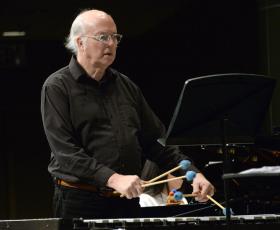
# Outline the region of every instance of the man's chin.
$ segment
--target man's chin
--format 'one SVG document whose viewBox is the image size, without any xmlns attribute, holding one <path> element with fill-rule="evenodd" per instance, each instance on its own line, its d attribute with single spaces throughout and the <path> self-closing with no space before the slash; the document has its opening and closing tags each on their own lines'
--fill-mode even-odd
<svg viewBox="0 0 280 230">
<path fill-rule="evenodd" d="M 110 65 L 114 62 L 115 58 L 112 56 L 105 56 L 103 60 L 103 62 L 104 64 L 109 66 Z"/>
</svg>

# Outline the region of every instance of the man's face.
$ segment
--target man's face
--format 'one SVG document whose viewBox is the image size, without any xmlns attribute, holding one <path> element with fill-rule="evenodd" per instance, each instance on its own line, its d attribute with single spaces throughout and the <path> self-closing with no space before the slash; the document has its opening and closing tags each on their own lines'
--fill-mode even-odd
<svg viewBox="0 0 280 230">
<path fill-rule="evenodd" d="M 86 26 L 86 33 L 81 37 L 83 40 L 83 45 L 78 47 L 78 57 L 84 63 L 89 66 L 97 68 L 106 68 L 112 64 L 115 59 L 117 46 L 117 40 L 115 39 L 113 34 L 116 34 L 117 32 L 116 26 L 112 19 L 108 16 L 106 17 L 98 18 L 94 19 L 94 23 L 89 22 Z M 108 41 L 101 41 L 104 36 L 108 38 L 109 34 L 109 38 Z"/>
</svg>

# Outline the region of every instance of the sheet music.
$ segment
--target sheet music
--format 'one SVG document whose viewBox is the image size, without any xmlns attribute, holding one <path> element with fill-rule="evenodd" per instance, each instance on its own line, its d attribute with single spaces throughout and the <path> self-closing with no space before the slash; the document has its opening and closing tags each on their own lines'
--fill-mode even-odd
<svg viewBox="0 0 280 230">
<path fill-rule="evenodd" d="M 253 168 L 239 172 L 239 174 L 248 174 L 263 173 L 263 174 L 270 173 L 280 173 L 280 166 L 262 166 L 264 167 L 257 168 Z"/>
</svg>

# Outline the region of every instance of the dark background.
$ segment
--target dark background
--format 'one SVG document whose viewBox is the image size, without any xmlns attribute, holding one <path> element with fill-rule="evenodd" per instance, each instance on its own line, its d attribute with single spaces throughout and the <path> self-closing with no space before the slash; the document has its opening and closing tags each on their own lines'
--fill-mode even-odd
<svg viewBox="0 0 280 230">
<path fill-rule="evenodd" d="M 47 170 L 49 155 L 49 148 L 44 135 L 40 115 L 40 92 L 42 84 L 49 74 L 69 63 L 70 55 L 63 46 L 71 24 L 80 9 L 89 8 L 101 9 L 110 13 L 117 23 L 119 32 L 124 35 L 118 50 L 117 60 L 112 66 L 128 76 L 139 85 L 151 106 L 167 126 L 185 79 L 209 74 L 234 72 L 263 74 L 280 78 L 280 45 L 280 1 L 250 0 L 190 0 L 154 1 L 108 0 L 90 1 L 86 0 L 66 1 L 11 1 L 1 3 L 0 14 L 0 32 L 17 30 L 26 32 L 26 36 L 19 38 L 0 37 L 0 132 L 1 136 L 0 157 L 0 219 L 51 217 L 52 182 Z M 279 86 L 277 85 L 266 121 L 266 128 L 271 131 L 280 126 L 279 95 Z"/>
</svg>

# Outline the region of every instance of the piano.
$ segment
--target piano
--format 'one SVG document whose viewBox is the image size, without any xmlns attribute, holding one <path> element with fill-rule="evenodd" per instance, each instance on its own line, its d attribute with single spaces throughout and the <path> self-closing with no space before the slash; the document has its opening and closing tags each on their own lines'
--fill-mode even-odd
<svg viewBox="0 0 280 230">
<path fill-rule="evenodd" d="M 280 178 L 272 177 L 261 177 L 239 178 L 230 179 L 230 191 L 231 207 L 239 214 L 245 215 L 267 213 L 280 213 L 280 190 L 279 186 L 275 186 L 275 182 Z M 230 172 L 234 173 L 253 168 L 259 168 L 265 166 L 275 166 L 280 165 L 280 136 L 275 137 L 259 137 L 255 145 L 247 146 L 238 145 L 229 147 L 229 153 L 232 164 Z M 221 202 L 224 201 L 224 191 L 223 170 L 223 162 L 222 151 L 220 147 L 210 146 L 197 147 L 184 147 L 183 149 L 195 162 L 201 170 L 216 188 L 215 199 Z M 273 140 L 274 145 L 269 146 Z"/>
</svg>

